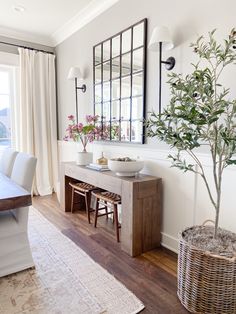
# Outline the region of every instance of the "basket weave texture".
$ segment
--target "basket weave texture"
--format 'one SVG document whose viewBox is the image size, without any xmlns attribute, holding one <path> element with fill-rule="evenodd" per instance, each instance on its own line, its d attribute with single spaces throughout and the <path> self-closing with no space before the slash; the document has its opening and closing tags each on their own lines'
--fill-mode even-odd
<svg viewBox="0 0 236 314">
<path fill-rule="evenodd" d="M 230 258 L 214 255 L 196 248 L 186 242 L 183 237 L 184 232 L 180 234 L 180 244 L 178 262 L 178 288 L 177 293 L 181 303 L 190 313 L 232 314 L 236 314 L 236 258 Z"/>
</svg>

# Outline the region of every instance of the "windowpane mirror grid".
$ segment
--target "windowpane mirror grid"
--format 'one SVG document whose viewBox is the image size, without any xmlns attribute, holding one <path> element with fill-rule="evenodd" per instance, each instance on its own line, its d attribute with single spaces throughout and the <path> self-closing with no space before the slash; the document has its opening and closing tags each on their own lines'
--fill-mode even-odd
<svg viewBox="0 0 236 314">
<path fill-rule="evenodd" d="M 143 101 L 142 96 L 140 97 L 133 97 L 132 100 L 132 119 L 135 120 L 141 120 L 143 116 L 143 105 L 142 107 Z"/>
<path fill-rule="evenodd" d="M 102 96 L 101 98 L 102 93 L 102 89 L 101 84 L 97 84 L 99 85 L 95 85 L 95 103 L 98 103 L 102 101 Z"/>
<path fill-rule="evenodd" d="M 100 120 L 102 116 L 102 104 L 100 103 L 96 103 L 95 106 L 95 115 L 98 115 L 99 117 Z"/>
<path fill-rule="evenodd" d="M 117 58 L 113 58 L 112 61 L 112 79 L 119 78 L 120 76 L 120 57 L 115 57 Z"/>
<path fill-rule="evenodd" d="M 141 73 L 138 73 L 134 75 L 133 74 L 132 89 L 132 96 L 138 96 L 142 95 L 143 91 L 143 72 L 139 72 Z"/>
<path fill-rule="evenodd" d="M 121 97 L 123 98 L 132 96 L 131 95 L 131 76 L 127 76 L 129 77 L 123 77 L 121 80 Z"/>
<path fill-rule="evenodd" d="M 106 61 L 108 62 L 103 63 L 103 81 L 109 81 L 110 79 L 110 72 L 111 74 L 110 67 L 110 61 Z"/>
<path fill-rule="evenodd" d="M 113 80 L 112 83 L 112 100 L 119 99 L 120 97 L 120 79 L 116 80 Z"/>
<path fill-rule="evenodd" d="M 122 67 L 121 65 L 122 71 L 121 69 L 122 76 L 123 76 L 127 75 L 131 73 L 131 53 L 127 53 L 123 55 L 122 56 Z"/>
<path fill-rule="evenodd" d="M 107 102 L 103 103 L 103 113 L 102 117 L 103 121 L 108 122 L 110 122 L 110 102 Z"/>
<path fill-rule="evenodd" d="M 94 70 L 94 112 L 100 116 L 101 124 L 101 128 L 104 136 L 103 139 L 109 141 L 116 141 L 136 143 L 144 143 L 144 127 L 143 122 L 145 118 L 145 93 L 146 71 L 146 45 L 147 19 L 144 19 L 121 32 L 102 42 L 96 45 L 93 50 L 94 54 L 93 58 Z"/>
<path fill-rule="evenodd" d="M 111 125 L 109 121 L 109 123 L 105 122 L 104 121 L 103 126 L 102 131 L 103 129 L 103 134 L 104 140 L 111 140 L 111 134 L 110 129 L 111 131 Z"/>
<path fill-rule="evenodd" d="M 103 84 L 103 102 L 111 101 L 110 100 L 110 81 Z"/>
<path fill-rule="evenodd" d="M 120 35 L 113 38 L 112 39 L 112 58 L 113 58 L 120 55 L 120 36 Z"/>
<path fill-rule="evenodd" d="M 131 142 L 139 143 L 142 139 L 143 135 L 142 132 L 143 134 L 143 121 L 132 121 L 131 124 Z"/>
<path fill-rule="evenodd" d="M 96 67 L 95 65 L 95 84 L 100 83 L 102 78 L 102 69 L 101 65 L 97 65 Z"/>
<path fill-rule="evenodd" d="M 103 62 L 106 61 L 110 59 L 110 40 L 109 40 L 103 43 Z"/>
<path fill-rule="evenodd" d="M 100 129 L 101 129 L 102 126 L 101 121 L 97 121 L 95 124 L 96 127 Z"/>
<path fill-rule="evenodd" d="M 133 72 L 135 72 L 143 70 L 143 58 L 144 54 L 143 52 L 143 48 L 139 48 L 139 49 L 133 51 Z"/>
<path fill-rule="evenodd" d="M 120 113 L 120 101 L 112 101 L 111 106 L 111 120 L 113 121 L 117 120 L 115 121 L 119 121 Z"/>
<path fill-rule="evenodd" d="M 102 57 L 101 52 L 102 54 L 102 48 L 101 44 L 97 46 L 96 46 L 94 50 L 95 52 L 94 61 L 95 65 L 100 64 L 102 61 Z"/>
<path fill-rule="evenodd" d="M 130 98 L 123 100 L 121 100 L 121 121 L 124 120 L 130 120 L 130 112 L 131 114 L 130 109 L 131 105 L 130 102 Z"/>
<path fill-rule="evenodd" d="M 138 48 L 136 47 L 140 47 L 144 45 L 144 28 L 141 22 L 140 24 L 139 24 L 135 26 L 134 25 L 133 32 L 133 49 Z"/>
<path fill-rule="evenodd" d="M 111 140 L 114 141 L 119 141 L 120 139 L 120 127 L 119 122 L 115 121 L 114 123 L 114 120 L 111 124 L 110 135 L 111 133 Z"/>
<path fill-rule="evenodd" d="M 130 121 L 122 121 L 121 124 L 121 141 L 128 142 L 130 141 Z"/>
<path fill-rule="evenodd" d="M 131 35 L 132 29 L 128 29 L 128 30 L 122 33 L 122 54 L 127 52 L 131 50 Z"/>
</svg>

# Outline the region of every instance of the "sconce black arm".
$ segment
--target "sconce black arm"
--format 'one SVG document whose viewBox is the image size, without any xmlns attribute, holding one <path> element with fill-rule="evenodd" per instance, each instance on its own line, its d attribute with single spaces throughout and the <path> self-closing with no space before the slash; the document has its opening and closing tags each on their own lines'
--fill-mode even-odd
<svg viewBox="0 0 236 314">
<path fill-rule="evenodd" d="M 84 83 L 80 88 L 78 85 L 78 80 L 79 79 L 75 78 L 75 89 L 77 90 L 78 89 L 82 90 L 83 93 L 87 92 L 86 91 L 86 86 Z"/>
<path fill-rule="evenodd" d="M 78 124 L 78 99 L 77 90 L 81 90 L 84 94 L 86 91 L 86 85 L 84 84 L 81 86 L 76 85 L 78 84 L 78 81 L 76 77 L 75 80 L 75 86 L 76 102 L 76 120 Z"/>
<path fill-rule="evenodd" d="M 174 57 L 170 57 L 165 61 L 161 61 L 161 63 L 165 64 L 165 68 L 168 70 L 170 70 L 174 68 L 175 64 L 175 59 Z"/>
<path fill-rule="evenodd" d="M 170 70 L 174 68 L 175 64 L 175 59 L 174 57 L 170 57 L 165 61 L 162 60 L 162 42 L 160 42 L 159 45 L 160 54 L 159 67 L 159 114 L 161 114 L 161 94 L 162 76 L 162 64 L 165 64 L 165 68 L 168 70 Z"/>
</svg>

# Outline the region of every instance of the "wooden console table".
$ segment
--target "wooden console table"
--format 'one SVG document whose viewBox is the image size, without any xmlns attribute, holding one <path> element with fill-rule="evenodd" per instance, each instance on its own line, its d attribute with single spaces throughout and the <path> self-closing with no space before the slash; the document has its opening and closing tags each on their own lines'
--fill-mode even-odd
<svg viewBox="0 0 236 314">
<path fill-rule="evenodd" d="M 152 176 L 140 174 L 137 178 L 119 177 L 110 171 L 106 172 L 99 172 L 82 166 L 78 166 L 72 162 L 66 162 L 61 164 L 60 193 L 60 204 L 62 209 L 66 211 L 70 211 L 71 193 L 69 182 L 73 179 L 91 184 L 98 187 L 120 195 L 122 200 L 122 217 L 121 240 L 121 249 L 131 256 L 137 256 L 160 245 L 160 234 L 162 203 L 162 179 Z"/>
</svg>

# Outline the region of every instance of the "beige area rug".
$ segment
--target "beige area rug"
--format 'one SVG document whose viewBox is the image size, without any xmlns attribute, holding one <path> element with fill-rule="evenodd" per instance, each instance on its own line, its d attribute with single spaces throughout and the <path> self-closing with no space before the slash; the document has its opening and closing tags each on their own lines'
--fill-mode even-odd
<svg viewBox="0 0 236 314">
<path fill-rule="evenodd" d="M 89 256 L 68 238 L 61 233 L 57 228 L 46 219 L 35 209 L 31 207 L 29 221 L 29 236 L 36 268 L 35 270 L 28 270 L 4 277 L 0 279 L 0 314 L 24 314 L 28 313 L 37 314 L 95 314 L 99 313 L 130 314 L 139 313 L 144 307 L 140 300 L 122 284 L 98 264 L 93 261 Z"/>
</svg>

